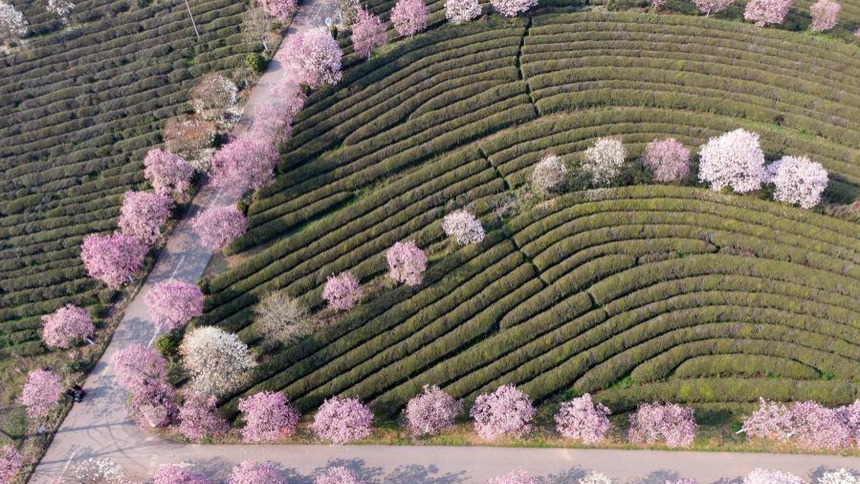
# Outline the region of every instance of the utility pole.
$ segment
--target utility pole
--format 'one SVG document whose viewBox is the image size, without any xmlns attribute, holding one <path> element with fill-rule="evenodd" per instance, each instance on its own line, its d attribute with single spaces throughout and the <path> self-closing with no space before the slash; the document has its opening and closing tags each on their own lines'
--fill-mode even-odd
<svg viewBox="0 0 860 484">
<path fill-rule="evenodd" d="M 200 35 L 193 17 L 188 0 L 185 0 L 185 4 L 194 29 L 198 40 L 200 39 Z"/>
</svg>

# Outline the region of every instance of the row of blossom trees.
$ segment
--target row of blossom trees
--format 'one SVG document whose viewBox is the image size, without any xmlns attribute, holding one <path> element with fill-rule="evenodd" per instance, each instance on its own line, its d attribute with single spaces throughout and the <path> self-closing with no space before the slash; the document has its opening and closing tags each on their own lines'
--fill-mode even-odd
<svg viewBox="0 0 860 484">
<path fill-rule="evenodd" d="M 751 0 L 746 3 L 744 14 L 744 19 L 753 22 L 760 27 L 768 25 L 778 25 L 783 23 L 791 7 L 792 0 Z M 833 0 L 819 0 L 809 7 L 812 20 L 811 29 L 816 32 L 823 32 L 834 28 L 838 22 L 838 15 L 841 10 L 841 5 Z M 693 4 L 703 13 L 707 16 L 723 11 L 735 3 L 735 0 L 692 0 Z M 669 0 L 651 0 L 651 4 L 658 8 L 664 6 Z M 860 35 L 860 29 L 856 32 Z"/>
<path fill-rule="evenodd" d="M 804 401 L 787 404 L 760 399 L 760 406 L 743 423 L 742 431 L 750 438 L 759 438 L 791 443 L 803 450 L 832 450 L 852 447 L 860 444 L 860 399 L 852 404 L 835 408 L 828 408 L 814 401 Z"/>
<path fill-rule="evenodd" d="M 806 484 L 801 477 L 789 473 L 773 470 L 756 468 L 743 478 L 743 484 Z M 856 474 L 843 468 L 833 471 L 823 472 L 816 481 L 817 484 L 855 484 L 860 483 L 860 477 Z M 537 484 L 541 482 L 523 469 L 516 469 L 508 473 L 488 480 L 485 484 Z M 613 484 L 613 479 L 603 474 L 596 472 L 591 472 L 574 482 L 578 484 Z M 695 479 L 684 478 L 675 480 L 667 479 L 664 484 L 698 484 Z"/>
</svg>

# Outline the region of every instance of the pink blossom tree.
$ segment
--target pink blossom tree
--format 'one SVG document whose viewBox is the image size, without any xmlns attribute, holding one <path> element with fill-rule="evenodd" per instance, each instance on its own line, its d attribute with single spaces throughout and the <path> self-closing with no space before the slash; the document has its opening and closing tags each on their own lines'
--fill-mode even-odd
<svg viewBox="0 0 860 484">
<path fill-rule="evenodd" d="M 314 88 L 336 84 L 342 77 L 341 68 L 342 53 L 338 44 L 325 27 L 319 27 L 303 33 L 299 33 L 289 36 L 284 47 L 277 52 L 276 59 L 281 63 L 294 69 L 298 81 Z"/>
<path fill-rule="evenodd" d="M 791 0 L 748 0 L 744 13 L 744 19 L 754 22 L 758 27 L 763 27 L 769 24 L 781 24 L 784 20 L 791 7 Z"/>
<path fill-rule="evenodd" d="M 492 7 L 498 12 L 504 16 L 513 17 L 521 13 L 523 13 L 538 5 L 538 0 L 490 0 Z"/>
<path fill-rule="evenodd" d="M 828 185 L 828 173 L 821 164 L 813 162 L 808 157 L 800 157 L 786 156 L 770 165 L 767 170 L 770 180 L 775 186 L 774 198 L 779 201 L 798 205 L 804 208 L 809 209 L 820 203 L 822 195 Z"/>
<path fill-rule="evenodd" d="M 29 24 L 20 11 L 16 9 L 13 5 L 4 1 L 0 0 L 0 43 L 12 40 L 18 41 L 28 33 Z"/>
<path fill-rule="evenodd" d="M 635 413 L 630 416 L 630 427 L 628 433 L 628 437 L 632 443 L 646 443 L 651 444 L 659 442 L 663 442 L 670 447 L 688 447 L 693 444 L 697 428 L 692 409 L 669 403 L 665 404 L 641 404 Z"/>
<path fill-rule="evenodd" d="M 172 464 L 166 464 L 160 466 L 153 477 L 152 484 L 210 484 L 210 480 L 205 475 L 191 472 L 178 465 Z"/>
<path fill-rule="evenodd" d="M 789 473 L 779 471 L 762 469 L 754 469 L 742 480 L 743 484 L 804 484 L 804 480 L 800 477 Z"/>
<path fill-rule="evenodd" d="M 197 285 L 172 279 L 157 283 L 147 292 L 144 298 L 156 328 L 166 331 L 183 328 L 191 319 L 202 315 L 205 296 Z"/>
<path fill-rule="evenodd" d="M 284 77 L 277 81 L 272 90 L 273 102 L 281 114 L 287 120 L 287 124 L 291 124 L 294 118 L 304 106 L 305 96 L 301 90 L 300 86 L 293 83 L 289 77 Z"/>
<path fill-rule="evenodd" d="M 247 460 L 242 462 L 233 468 L 227 484 L 286 484 L 284 477 L 280 471 L 272 464 L 267 462 L 263 463 L 251 460 Z"/>
<path fill-rule="evenodd" d="M 200 239 L 202 245 L 207 249 L 214 252 L 222 250 L 238 237 L 245 233 L 246 227 L 246 218 L 234 205 L 220 207 L 212 207 L 205 210 L 192 220 L 192 227 Z"/>
<path fill-rule="evenodd" d="M 482 10 L 478 0 L 445 0 L 446 19 L 450 22 L 456 24 L 467 22 L 473 20 L 481 15 Z"/>
<path fill-rule="evenodd" d="M 411 37 L 420 32 L 426 29 L 428 14 L 427 8 L 423 0 L 397 0 L 393 9 L 392 8 L 390 19 L 396 31 L 403 37 Z"/>
<path fill-rule="evenodd" d="M 529 473 L 522 469 L 516 469 L 504 475 L 492 478 L 487 481 L 486 484 L 538 484 L 538 480 L 530 475 Z"/>
<path fill-rule="evenodd" d="M 315 415 L 311 428 L 317 438 L 336 444 L 342 444 L 366 438 L 371 434 L 372 430 L 373 415 L 370 409 L 355 398 L 348 398 L 335 396 L 324 401 Z"/>
<path fill-rule="evenodd" d="M 745 193 L 759 189 L 766 177 L 764 165 L 765 161 L 764 154 L 759 143 L 759 135 L 742 129 L 738 129 L 710 139 L 700 150 L 699 180 L 710 184 L 712 190 L 719 191 L 726 187 L 731 187 L 735 192 Z"/>
<path fill-rule="evenodd" d="M 176 392 L 172 385 L 163 380 L 148 380 L 132 392 L 130 404 L 130 415 L 140 428 L 163 428 L 169 426 L 176 420 L 179 410 L 176 401 Z"/>
<path fill-rule="evenodd" d="M 169 198 L 176 192 L 183 195 L 191 187 L 191 180 L 194 174 L 194 169 L 192 165 L 180 156 L 156 148 L 148 151 L 144 161 L 144 175 L 151 183 L 156 193 Z"/>
<path fill-rule="evenodd" d="M 29 373 L 27 380 L 23 388 L 20 400 L 23 405 L 25 405 L 27 414 L 32 418 L 42 418 L 47 417 L 51 409 L 59 400 L 62 393 L 62 380 L 60 376 L 45 370 L 34 370 Z"/>
<path fill-rule="evenodd" d="M 367 484 L 363 480 L 359 478 L 357 474 L 351 470 L 342 466 L 338 466 L 327 469 L 316 477 L 313 484 Z"/>
<path fill-rule="evenodd" d="M 280 19 L 287 19 L 294 11 L 295 13 L 297 7 L 296 0 L 260 0 L 260 4 L 270 16 Z"/>
<path fill-rule="evenodd" d="M 322 296 L 327 302 L 329 306 L 336 310 L 343 311 L 351 309 L 363 296 L 363 291 L 357 278 L 349 272 L 343 272 L 335 276 L 329 276 L 323 290 Z"/>
<path fill-rule="evenodd" d="M 485 233 L 481 224 L 473 214 L 467 210 L 461 209 L 450 213 L 444 217 L 442 224 L 442 228 L 446 235 L 454 237 L 458 244 L 463 245 L 479 243 L 483 240 Z"/>
<path fill-rule="evenodd" d="M 54 313 L 42 316 L 43 327 L 42 332 L 42 338 L 47 346 L 54 348 L 68 349 L 77 341 L 92 338 L 95 331 L 95 327 L 88 313 L 82 308 L 70 304 L 58 309 Z"/>
<path fill-rule="evenodd" d="M 81 248 L 81 258 L 90 276 L 103 282 L 112 289 L 118 289 L 122 284 L 132 281 L 136 273 L 142 266 L 147 249 L 135 236 L 119 233 L 108 235 L 91 234 L 84 238 Z"/>
<path fill-rule="evenodd" d="M 134 394 L 140 394 L 153 382 L 165 380 L 167 375 L 167 360 L 154 350 L 135 342 L 116 352 L 110 360 L 117 377 L 116 381 L 123 388 Z"/>
<path fill-rule="evenodd" d="M 795 402 L 790 406 L 761 399 L 759 408 L 750 415 L 744 422 L 742 429 L 749 438 L 769 438 L 781 442 L 791 442 L 805 450 L 830 450 L 843 448 L 849 446 L 854 432 L 845 416 L 845 410 L 827 408 L 813 401 Z"/>
<path fill-rule="evenodd" d="M 18 473 L 23 465 L 23 459 L 19 451 L 11 445 L 5 445 L 0 450 L 0 484 L 9 484 Z"/>
<path fill-rule="evenodd" d="M 500 387 L 493 393 L 479 395 L 470 411 L 470 415 L 474 421 L 475 429 L 479 436 L 486 440 L 493 440 L 503 435 L 525 436 L 531 429 L 531 422 L 536 412 L 529 396 L 517 389 L 512 385 L 505 385 Z"/>
<path fill-rule="evenodd" d="M 749 438 L 771 438 L 780 441 L 786 440 L 793 434 L 792 414 L 789 408 L 785 405 L 781 403 L 765 400 L 760 397 L 760 404 L 758 409 L 745 419 L 742 429 Z"/>
<path fill-rule="evenodd" d="M 398 242 L 386 252 L 386 258 L 389 269 L 389 275 L 391 279 L 398 283 L 403 283 L 409 286 L 417 286 L 421 284 L 426 267 L 427 259 L 425 253 L 416 245 L 414 241 L 407 241 L 405 242 Z"/>
<path fill-rule="evenodd" d="M 848 430 L 850 438 L 854 441 L 855 445 L 860 446 L 860 400 L 856 400 L 851 404 L 840 407 L 836 409 L 840 419 Z"/>
<path fill-rule="evenodd" d="M 812 19 L 812 30 L 818 32 L 823 32 L 832 29 L 837 25 L 839 12 L 841 11 L 841 5 L 833 0 L 818 0 L 816 3 L 810 6 L 810 12 Z"/>
<path fill-rule="evenodd" d="M 250 136 L 261 140 L 265 140 L 275 146 L 285 142 L 290 138 L 292 131 L 290 124 L 292 119 L 282 112 L 281 107 L 275 103 L 263 103 L 253 108 L 251 120 Z"/>
<path fill-rule="evenodd" d="M 368 58 L 374 50 L 383 45 L 387 40 L 387 33 L 384 25 L 379 17 L 372 14 L 364 8 L 358 8 L 356 15 L 356 21 L 352 26 L 352 30 L 351 39 L 354 47 L 354 51 L 361 57 Z"/>
<path fill-rule="evenodd" d="M 590 394 L 586 394 L 563 404 L 554 418 L 556 423 L 556 429 L 563 437 L 580 440 L 585 444 L 591 445 L 601 443 L 610 427 L 608 416 L 612 413 L 607 407 L 601 404 L 594 404 Z"/>
<path fill-rule="evenodd" d="M 410 399 L 404 411 L 404 419 L 406 428 L 412 436 L 435 435 L 454 425 L 455 418 L 463 411 L 462 402 L 455 399 L 437 386 L 429 386 L 425 385 L 421 394 Z"/>
<path fill-rule="evenodd" d="M 131 235 L 140 240 L 142 244 L 151 245 L 161 236 L 161 228 L 170 216 L 172 201 L 166 197 L 155 193 L 127 191 L 125 195 L 118 224 L 123 234 Z"/>
<path fill-rule="evenodd" d="M 228 431 L 229 425 L 224 418 L 218 414 L 216 397 L 193 391 L 187 391 L 183 403 L 178 412 L 179 425 L 177 430 L 187 439 L 198 442 L 204 439 L 220 436 Z"/>
<path fill-rule="evenodd" d="M 643 156 L 643 164 L 653 172 L 655 180 L 663 182 L 679 180 L 687 176 L 690 170 L 690 152 L 679 142 L 673 138 L 669 138 L 664 140 L 655 140 L 649 143 L 646 147 Z"/>
<path fill-rule="evenodd" d="M 246 442 L 269 442 L 291 438 L 300 417 L 299 412 L 292 407 L 284 394 L 279 392 L 267 392 L 263 391 L 250 396 L 240 401 L 238 408 L 243 414 L 245 426 L 242 432 L 243 438 Z"/>
<path fill-rule="evenodd" d="M 568 170 L 566 166 L 557 155 L 551 154 L 543 157 L 535 166 L 530 177 L 532 189 L 538 196 L 547 197 L 562 190 L 565 184 Z"/>
<path fill-rule="evenodd" d="M 700 11 L 708 16 L 713 13 L 717 13 L 724 10 L 733 4 L 735 0 L 693 0 L 693 2 Z"/>
<path fill-rule="evenodd" d="M 213 157 L 210 175 L 214 186 L 225 189 L 234 194 L 240 194 L 248 190 L 256 190 L 270 184 L 274 179 L 274 170 L 279 158 L 279 153 L 276 145 L 268 138 L 247 136 L 238 138 L 223 146 Z"/>
</svg>

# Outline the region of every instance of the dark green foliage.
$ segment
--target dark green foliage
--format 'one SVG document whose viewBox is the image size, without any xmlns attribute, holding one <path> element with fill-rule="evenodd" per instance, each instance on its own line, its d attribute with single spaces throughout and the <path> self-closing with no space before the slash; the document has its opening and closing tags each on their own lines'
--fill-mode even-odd
<svg viewBox="0 0 860 484">
<path fill-rule="evenodd" d="M 265 71 L 267 63 L 266 59 L 262 55 L 258 53 L 250 53 L 245 56 L 245 66 L 250 72 L 259 74 Z"/>
</svg>

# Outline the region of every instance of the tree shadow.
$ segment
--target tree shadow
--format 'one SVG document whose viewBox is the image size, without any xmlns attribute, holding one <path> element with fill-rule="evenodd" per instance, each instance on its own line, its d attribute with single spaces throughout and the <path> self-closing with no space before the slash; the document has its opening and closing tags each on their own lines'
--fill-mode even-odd
<svg viewBox="0 0 860 484">
<path fill-rule="evenodd" d="M 439 469 L 434 465 L 425 466 L 419 465 L 403 465 L 396 468 L 383 479 L 383 484 L 457 484 L 463 482 L 466 478 L 466 474 L 464 470 L 457 473 L 451 473 L 439 474 Z"/>
<path fill-rule="evenodd" d="M 557 474 L 551 474 L 538 479 L 539 484 L 564 484 L 575 483 L 577 482 L 588 474 L 586 470 L 579 466 L 577 466 L 566 471 L 561 472 Z"/>
</svg>

